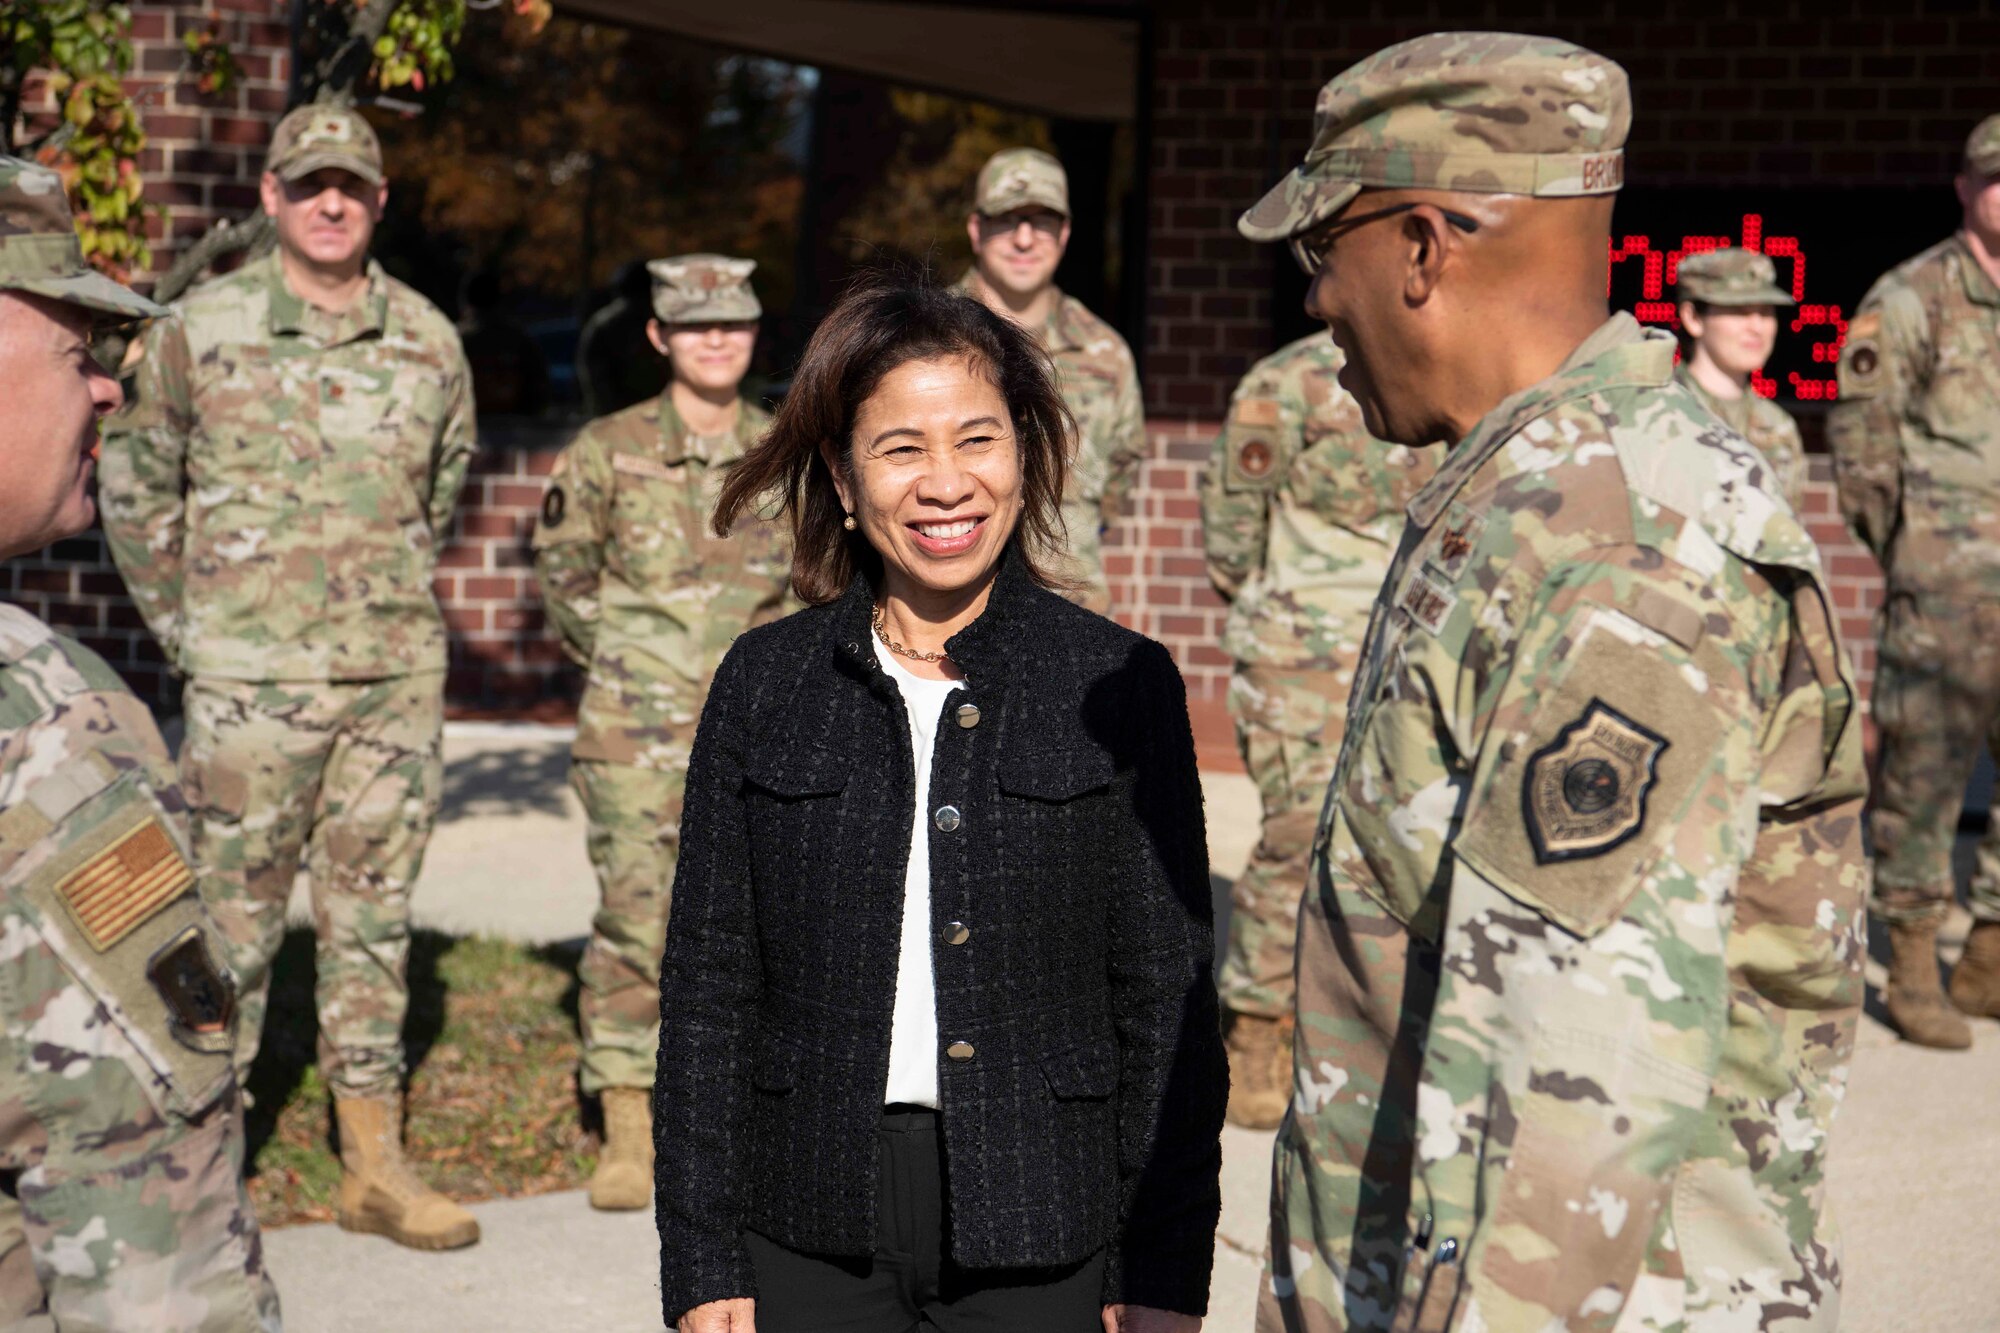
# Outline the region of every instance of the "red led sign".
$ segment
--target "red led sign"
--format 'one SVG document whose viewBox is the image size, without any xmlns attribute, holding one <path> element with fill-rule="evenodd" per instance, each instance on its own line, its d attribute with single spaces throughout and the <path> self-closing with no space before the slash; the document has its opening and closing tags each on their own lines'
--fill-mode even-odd
<svg viewBox="0 0 2000 1333">
<path fill-rule="evenodd" d="M 1633 315 L 1643 323 L 1678 331 L 1679 323 L 1672 290 L 1683 257 L 1735 246 L 1771 257 L 1778 270 L 1780 286 L 1788 286 L 1797 304 L 1790 320 L 1790 330 L 1812 338 L 1808 356 L 1813 367 L 1824 367 L 1826 374 L 1787 372 L 1791 396 L 1801 401 L 1830 401 L 1837 396 L 1833 373 L 1849 326 L 1841 306 L 1806 302 L 1806 254 L 1795 236 L 1765 236 L 1763 215 L 1749 212 L 1741 218 L 1740 239 L 1726 236 L 1684 236 L 1673 250 L 1657 251 L 1648 235 L 1630 235 L 1613 241 L 1610 248 L 1610 279 L 1615 279 L 1621 264 L 1633 262 L 1639 267 L 1640 295 L 1633 305 Z M 1753 377 L 1753 388 L 1761 397 L 1776 398 L 1779 382 L 1760 374 Z"/>
</svg>

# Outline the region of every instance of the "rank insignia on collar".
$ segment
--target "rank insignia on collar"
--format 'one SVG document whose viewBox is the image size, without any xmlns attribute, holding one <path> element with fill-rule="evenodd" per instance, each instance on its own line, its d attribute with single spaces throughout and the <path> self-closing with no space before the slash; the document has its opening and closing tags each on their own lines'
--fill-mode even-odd
<svg viewBox="0 0 2000 1333">
<path fill-rule="evenodd" d="M 1538 864 L 1544 865 L 1603 854 L 1636 836 L 1645 824 L 1647 796 L 1656 781 L 1659 757 L 1671 746 L 1668 740 L 1594 697 L 1581 716 L 1564 727 L 1553 742 L 1536 753 L 1527 764 L 1523 786 L 1523 812 Z"/>
<path fill-rule="evenodd" d="M 1450 585 L 1437 571 L 1426 565 L 1416 570 L 1406 586 L 1397 607 L 1433 636 L 1438 634 L 1456 604 L 1457 595 Z"/>
<path fill-rule="evenodd" d="M 1445 526 L 1429 560 L 1455 584 L 1462 576 L 1471 554 L 1483 531 L 1486 518 L 1473 512 L 1461 503 L 1454 503 L 1448 512 Z"/>
</svg>

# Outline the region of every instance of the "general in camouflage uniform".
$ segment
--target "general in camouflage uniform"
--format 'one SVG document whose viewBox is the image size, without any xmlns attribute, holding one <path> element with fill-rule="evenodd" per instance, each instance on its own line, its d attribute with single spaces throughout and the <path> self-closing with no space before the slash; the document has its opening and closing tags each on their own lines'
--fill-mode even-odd
<svg viewBox="0 0 2000 1333">
<path fill-rule="evenodd" d="M 169 756 L 149 712 L 99 657 L 16 607 L 0 604 L 0 1173 L 0 1324 L 11 1330 L 179 1330 L 191 1333 L 277 1333 L 279 1302 L 263 1265 L 259 1227 L 241 1180 L 243 1133 L 232 1059 L 234 995 L 187 857 L 186 815 Z M 165 312 L 86 268 L 57 174 L 19 159 L 0 158 L 0 306 L 0 375 L 11 410 L 0 410 L 0 446 L 15 499 L 0 520 L 0 556 L 13 556 L 89 523 L 89 500 L 77 499 L 56 531 L 23 528 L 17 499 L 58 473 L 81 495 L 83 438 L 65 438 L 61 417 L 22 409 L 55 393 L 92 436 L 94 412 L 113 409 L 119 389 L 83 355 L 53 356 L 57 335 L 82 343 L 90 319 L 112 324 Z"/>
<path fill-rule="evenodd" d="M 1052 282 L 1069 237 L 1070 211 L 1066 172 L 1057 160 L 1038 149 L 1016 148 L 994 154 L 979 172 L 969 229 L 976 261 L 955 287 L 1033 330 L 1056 365 L 1059 388 L 1080 430 L 1060 508 L 1072 561 L 1062 574 L 1078 585 L 1074 600 L 1108 616 L 1112 600 L 1102 554 L 1102 536 L 1118 521 L 1136 485 L 1146 452 L 1145 419 L 1134 357 L 1116 330 Z"/>
<path fill-rule="evenodd" d="M 1794 297 L 1776 284 L 1775 266 L 1767 256 L 1737 248 L 1728 248 L 1686 257 L 1678 266 L 1676 292 L 1682 326 L 1689 338 L 1689 353 L 1676 370 L 1676 378 L 1730 429 L 1757 447 L 1772 468 L 1774 488 L 1801 515 L 1808 470 L 1800 433 L 1790 414 L 1752 389 L 1750 375 L 1762 369 L 1776 335 L 1778 310 L 1796 305 Z M 1745 320 L 1753 323 L 1762 354 L 1746 358 L 1741 339 Z M 1768 334 L 1760 326 L 1768 320 Z"/>
<path fill-rule="evenodd" d="M 1863 991 L 1865 870 L 1857 821 L 1863 787 L 1859 718 L 1817 553 L 1756 452 L 1672 379 L 1674 343 L 1618 314 L 1582 341 L 1553 373 L 1488 407 L 1415 498 L 1366 641 L 1300 918 L 1295 1098 L 1278 1138 L 1262 1330 L 1832 1330 L 1837 1322 L 1839 1257 L 1823 1201 L 1828 1128 L 1844 1084 Z M 1459 262 L 1423 272 L 1473 302 L 1532 288 L 1570 305 L 1508 328 L 1509 338 L 1552 340 L 1602 309 L 1600 268 L 1610 210 L 1581 211 L 1573 199 L 1618 189 L 1630 110 L 1624 72 L 1603 57 L 1548 38 L 1443 32 L 1388 48 L 1340 75 L 1321 92 L 1312 153 L 1240 225 L 1252 239 L 1315 242 L 1368 185 L 1485 213 L 1449 223 Z M 1492 354 L 1474 335 L 1447 341 L 1458 361 Z M 1380 282 L 1381 325 L 1410 336 L 1386 309 L 1400 284 Z M 1337 254 L 1310 299 L 1342 290 Z"/>
<path fill-rule="evenodd" d="M 472 1216 L 419 1185 L 399 1156 L 410 899 L 441 797 L 441 732 L 446 633 L 431 579 L 476 442 L 469 371 L 450 321 L 366 256 L 367 224 L 352 262 L 353 297 L 335 309 L 308 300 L 304 283 L 316 270 L 287 226 L 378 215 L 384 189 L 379 146 L 365 120 L 351 110 L 306 106 L 285 117 L 275 132 L 263 189 L 281 231 L 278 251 L 191 292 L 143 338 L 133 406 L 107 432 L 102 473 L 105 530 L 115 559 L 150 627 L 186 681 L 181 773 L 191 806 L 196 864 L 244 996 L 238 1065 L 247 1072 L 260 1043 L 273 961 L 283 938 L 285 905 L 303 854 L 308 860 L 318 938 L 316 987 L 320 1067 L 336 1098 L 346 1169 L 339 1220 L 426 1249 L 472 1243 L 479 1233 Z"/>
<path fill-rule="evenodd" d="M 1403 507 L 1435 467 L 1425 453 L 1370 437 L 1354 400 L 1336 382 L 1344 358 L 1325 331 L 1292 343 L 1254 366 L 1236 388 L 1227 423 L 1212 452 L 1201 492 L 1208 575 L 1231 606 L 1222 641 L 1235 662 L 1228 698 L 1242 758 L 1261 795 L 1261 836 L 1233 890 L 1225 960 L 1219 982 L 1231 1063 L 1230 1118 L 1240 1126 L 1275 1127 L 1290 1096 L 1295 926 L 1315 824 L 1334 766 L 1363 633 L 1403 521 Z"/>
<path fill-rule="evenodd" d="M 1980 738 L 2000 753 L 2000 114 L 1983 120 L 1970 135 L 1956 186 L 1964 210 L 1961 231 L 1888 272 L 1871 288 L 1848 328 L 1838 373 L 1840 399 L 1827 421 L 1840 503 L 1850 529 L 1878 558 L 1888 582 L 1872 705 L 1879 738 L 1879 767 L 1869 826 L 1876 859 L 1872 909 L 1890 927 L 1891 961 L 1885 1008 L 1904 1038 L 1930 1047 L 1964 1048 L 1971 1031 L 1940 990 L 1935 936 L 1955 893 L 1950 854 Z M 1980 845 L 1969 898 L 1975 925 L 1950 989 L 1950 1001 L 1967 1014 L 2000 1017 L 2000 818 Z"/>
<path fill-rule="evenodd" d="M 776 616 L 785 605 L 790 572 L 789 540 L 779 523 L 758 521 L 717 539 L 708 526 L 727 468 L 756 441 L 770 421 L 762 408 L 738 399 L 722 429 L 705 435 L 691 431 L 677 403 L 712 414 L 678 366 L 664 394 L 588 424 L 557 460 L 533 541 L 544 603 L 570 654 L 587 672 L 570 777 L 588 818 L 587 844 L 602 895 L 581 967 L 582 1089 L 603 1099 L 607 1143 L 591 1187 L 591 1201 L 600 1208 L 642 1208 L 650 1200 L 652 1180 L 651 1092 L 659 1039 L 659 983 L 690 747 L 712 673 L 738 633 Z M 755 262 L 710 255 L 653 261 L 653 339 L 664 351 L 670 331 L 717 325 L 753 328 L 762 311 L 749 281 Z"/>
</svg>

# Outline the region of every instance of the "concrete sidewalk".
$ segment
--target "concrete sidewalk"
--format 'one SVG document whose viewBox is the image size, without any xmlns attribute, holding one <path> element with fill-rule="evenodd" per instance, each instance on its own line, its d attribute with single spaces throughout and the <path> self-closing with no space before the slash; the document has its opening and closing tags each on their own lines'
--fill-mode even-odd
<svg viewBox="0 0 2000 1333">
<path fill-rule="evenodd" d="M 2000 1098 L 2000 1027 L 1982 1023 L 1976 1050 L 1957 1056 L 1904 1047 L 1872 1018 L 1865 1022 L 1848 1100 L 1836 1133 L 1831 1170 L 1833 1199 L 1845 1232 L 1848 1281 L 1842 1329 L 1864 1333 L 1989 1333 L 2000 1325 L 2000 1268 L 1989 1261 L 1990 1197 L 2000 1176 L 2000 1139 L 1986 1125 Z M 440 1331 L 658 1330 L 657 1249 L 651 1214 L 595 1214 L 579 1192 L 475 1205 L 485 1239 L 470 1251 L 423 1255 L 321 1224 L 267 1232 L 266 1243 L 291 1333 Z M 545 942 L 582 936 L 594 907 L 595 885 L 582 849 L 581 816 L 565 782 L 567 738 L 550 729 L 455 725 L 448 733 L 446 807 L 415 898 L 417 922 L 436 929 Z M 1208 1329 L 1244 1333 L 1251 1325 L 1264 1238 L 1271 1135 L 1226 1130 L 1223 1208 Z M 1241 774 L 1204 776 L 1219 911 L 1256 835 L 1256 793 Z M 1955 945 L 1966 929 L 1962 914 L 1947 933 Z"/>
</svg>

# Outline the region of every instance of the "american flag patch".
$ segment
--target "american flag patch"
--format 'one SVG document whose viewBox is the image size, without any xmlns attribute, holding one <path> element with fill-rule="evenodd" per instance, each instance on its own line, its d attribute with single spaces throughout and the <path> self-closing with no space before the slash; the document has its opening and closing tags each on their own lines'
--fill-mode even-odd
<svg viewBox="0 0 2000 1333">
<path fill-rule="evenodd" d="M 65 877 L 57 886 L 59 895 L 92 947 L 103 953 L 194 884 L 194 874 L 159 820 L 150 818 Z"/>
</svg>

